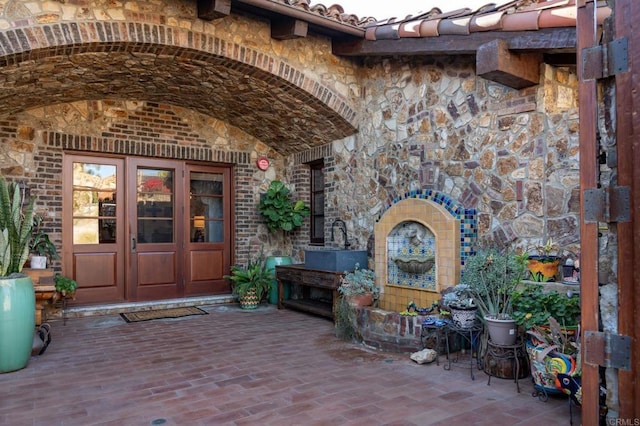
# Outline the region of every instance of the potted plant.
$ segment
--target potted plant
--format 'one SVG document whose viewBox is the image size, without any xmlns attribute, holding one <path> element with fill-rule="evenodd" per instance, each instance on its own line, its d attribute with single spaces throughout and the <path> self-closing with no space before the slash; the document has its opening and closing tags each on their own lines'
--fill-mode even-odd
<svg viewBox="0 0 640 426">
<path fill-rule="evenodd" d="M 30 251 L 32 254 L 30 261 L 30 267 L 33 269 L 46 269 L 47 263 L 54 259 L 59 259 L 60 257 L 55 246 L 51 241 L 47 233 L 42 230 L 42 216 L 36 215 L 34 217 L 33 234 L 30 246 Z"/>
<path fill-rule="evenodd" d="M 481 248 L 473 255 L 467 258 L 461 280 L 462 284 L 468 285 L 469 291 L 479 309 L 481 318 L 486 324 L 492 342 L 499 345 L 513 345 L 517 337 L 517 327 L 511 315 L 512 309 L 512 298 L 513 292 L 523 279 L 526 273 L 526 264 L 528 256 L 524 254 L 519 254 L 509 251 L 500 251 L 495 248 Z"/>
<path fill-rule="evenodd" d="M 264 257 L 262 250 L 260 254 L 255 260 L 249 260 L 246 268 L 235 265 L 231 267 L 231 275 L 224 276 L 232 281 L 232 293 L 238 296 L 241 309 L 256 309 L 264 297 L 270 290 L 273 285 L 273 272 L 268 269 Z"/>
<path fill-rule="evenodd" d="M 442 304 L 451 314 L 451 319 L 457 327 L 466 328 L 472 327 L 476 319 L 478 308 L 470 291 L 469 285 L 465 284 L 459 284 L 452 287 L 443 292 Z"/>
<path fill-rule="evenodd" d="M 554 281 L 558 273 L 562 249 L 555 244 L 550 237 L 545 244 L 535 248 L 536 254 L 529 254 L 527 264 L 530 274 L 531 281 L 544 282 Z"/>
<path fill-rule="evenodd" d="M 302 225 L 304 218 L 310 215 L 310 208 L 301 200 L 294 201 L 291 197 L 291 191 L 281 181 L 275 180 L 270 183 L 268 190 L 261 196 L 258 209 L 264 220 L 270 233 L 285 232 L 289 232 Z M 266 260 L 267 266 L 270 271 L 275 272 L 275 266 L 282 265 L 291 265 L 292 261 L 290 256 L 269 256 Z M 276 305 L 278 300 L 277 286 L 273 283 L 269 296 L 269 302 Z M 289 289 L 285 286 L 285 299 L 288 298 Z"/>
<path fill-rule="evenodd" d="M 10 372 L 24 368 L 27 364 L 31 354 L 35 324 L 35 295 L 32 280 L 21 272 L 29 254 L 29 247 L 32 234 L 34 205 L 33 198 L 28 205 L 24 206 L 19 186 L 15 184 L 9 184 L 0 176 L 0 300 L 4 301 L 0 305 L 0 373 Z"/>
<path fill-rule="evenodd" d="M 553 290 L 545 290 L 542 285 L 527 285 L 514 291 L 512 297 L 513 317 L 517 324 L 527 330 L 542 326 L 547 326 L 549 317 L 553 317 L 563 328 L 568 329 L 576 328 L 579 323 L 581 310 L 579 297 L 571 292 L 569 294 Z"/>
<path fill-rule="evenodd" d="M 64 276 L 58 273 L 54 277 L 54 282 L 56 290 L 62 298 L 74 298 L 78 286 L 77 282 L 73 279 L 69 277 Z"/>
<path fill-rule="evenodd" d="M 375 284 L 375 271 L 368 269 L 361 269 L 357 262 L 353 271 L 346 272 L 341 280 L 341 284 L 338 288 L 338 292 L 346 299 L 348 303 L 355 307 L 371 306 L 379 294 L 379 289 Z"/>
<path fill-rule="evenodd" d="M 349 341 L 361 338 L 357 325 L 357 309 L 366 306 L 371 306 L 378 297 L 379 293 L 379 289 L 375 284 L 375 271 L 368 269 L 361 269 L 357 262 L 353 271 L 346 271 L 341 279 L 341 284 L 337 289 L 341 296 L 337 302 L 334 314 L 335 329 L 337 337 Z"/>
</svg>

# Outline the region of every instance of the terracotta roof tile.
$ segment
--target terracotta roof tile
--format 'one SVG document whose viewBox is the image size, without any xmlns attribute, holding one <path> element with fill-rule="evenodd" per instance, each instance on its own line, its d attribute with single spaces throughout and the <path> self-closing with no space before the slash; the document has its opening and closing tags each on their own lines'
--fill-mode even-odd
<svg viewBox="0 0 640 426">
<path fill-rule="evenodd" d="M 397 39 L 407 37 L 436 37 L 442 35 L 468 35 L 475 32 L 492 31 L 514 31 L 537 30 L 544 28 L 574 27 L 576 23 L 576 0 L 516 0 L 500 5 L 488 4 L 476 10 L 465 8 L 443 13 L 439 9 L 435 8 L 428 12 L 400 19 L 392 18 L 385 20 L 373 22 L 365 25 L 366 29 L 365 38 L 369 40 Z M 598 1 L 598 22 L 601 23 L 611 12 L 604 1 Z"/>
<path fill-rule="evenodd" d="M 465 8 L 444 12 L 438 8 L 401 18 L 393 17 L 378 21 L 372 17 L 359 17 L 354 14 L 345 13 L 344 8 L 338 4 L 328 6 L 318 3 L 311 6 L 311 0 L 268 0 L 268 3 L 279 3 L 301 9 L 309 13 L 321 16 L 349 26 L 365 29 L 365 39 L 370 40 L 395 39 L 410 37 L 436 37 L 442 35 L 468 35 L 476 32 L 537 30 L 543 28 L 575 27 L 576 23 L 576 0 L 513 0 L 502 4 L 490 3 L 476 10 Z M 612 12 L 604 0 L 597 0 L 598 10 L 598 22 L 601 23 Z"/>
</svg>

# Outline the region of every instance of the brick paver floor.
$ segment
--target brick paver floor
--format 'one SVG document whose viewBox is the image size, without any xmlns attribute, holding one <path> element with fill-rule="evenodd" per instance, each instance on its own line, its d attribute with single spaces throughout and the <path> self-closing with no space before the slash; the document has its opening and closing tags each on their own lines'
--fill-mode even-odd
<svg viewBox="0 0 640 426">
<path fill-rule="evenodd" d="M 242 311 L 232 304 L 205 307 L 209 315 L 126 324 L 118 315 L 68 319 L 65 326 L 61 320 L 51 321 L 53 341 L 44 355 L 32 358 L 24 370 L 0 375 L 0 425 L 9 425 L 415 425 L 569 425 L 569 407 L 566 398 L 551 398 L 545 402 L 531 396 L 533 387 L 529 378 L 521 380 L 522 393 L 517 393 L 513 381 L 493 378 L 489 387 L 485 373 L 478 371 L 473 382 L 466 368 L 443 369 L 443 362 L 419 365 L 410 360 L 408 354 L 380 353 L 337 340 L 330 320 L 266 305 L 254 311 Z M 574 407 L 574 424 L 580 424 L 580 411 Z"/>
</svg>

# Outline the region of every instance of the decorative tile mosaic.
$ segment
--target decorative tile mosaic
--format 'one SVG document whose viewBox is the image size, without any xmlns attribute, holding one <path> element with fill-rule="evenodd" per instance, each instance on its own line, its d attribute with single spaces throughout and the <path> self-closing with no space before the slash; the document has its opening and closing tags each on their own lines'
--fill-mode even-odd
<svg viewBox="0 0 640 426">
<path fill-rule="evenodd" d="M 460 243 L 461 266 L 464 266 L 466 259 L 473 254 L 477 239 L 477 209 L 466 209 L 447 195 L 440 192 L 429 189 L 419 189 L 407 192 L 402 195 L 397 195 L 393 197 L 393 202 L 385 206 L 386 208 L 381 211 L 379 219 L 390 206 L 408 198 L 414 198 L 430 200 L 442 206 L 451 214 L 456 218 L 460 220 L 460 233 L 461 245 Z"/>
<path fill-rule="evenodd" d="M 389 283 L 405 287 L 432 290 L 436 290 L 436 266 L 434 262 L 432 267 L 425 272 L 409 272 L 402 269 L 399 265 L 403 262 L 416 262 L 423 263 L 430 258 L 435 258 L 436 250 L 435 236 L 428 228 L 417 222 L 411 221 L 405 221 L 397 225 L 387 237 L 387 243 L 388 263 L 387 267 Z"/>
</svg>

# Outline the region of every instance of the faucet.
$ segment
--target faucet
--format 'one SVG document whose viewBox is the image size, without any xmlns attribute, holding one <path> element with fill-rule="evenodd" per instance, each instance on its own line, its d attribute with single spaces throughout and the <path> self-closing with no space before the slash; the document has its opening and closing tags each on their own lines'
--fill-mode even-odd
<svg viewBox="0 0 640 426">
<path fill-rule="evenodd" d="M 346 250 L 351 245 L 347 237 L 347 229 L 346 225 L 344 221 L 340 219 L 335 219 L 331 226 L 331 241 L 334 241 L 334 229 L 336 226 L 343 232 L 344 242 L 344 249 Z"/>
</svg>

